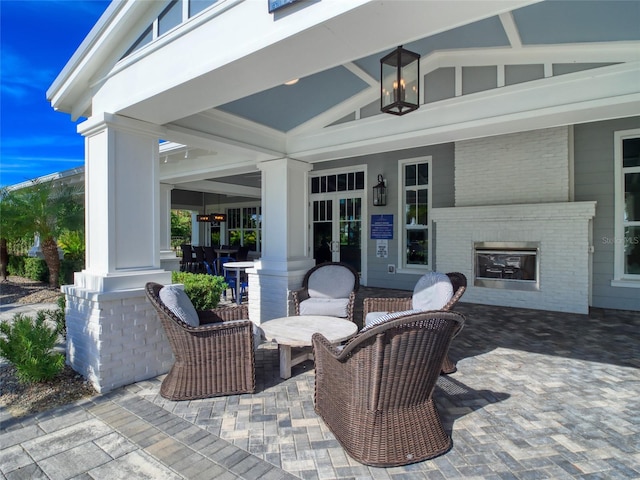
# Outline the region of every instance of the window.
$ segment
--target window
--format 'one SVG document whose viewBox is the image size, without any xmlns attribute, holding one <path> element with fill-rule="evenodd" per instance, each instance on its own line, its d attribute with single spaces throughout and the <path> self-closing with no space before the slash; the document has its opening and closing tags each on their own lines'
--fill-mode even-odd
<svg viewBox="0 0 640 480">
<path fill-rule="evenodd" d="M 431 193 L 429 188 L 430 174 L 430 157 L 399 162 L 401 187 L 399 190 L 404 197 L 400 203 L 402 210 L 398 216 L 403 222 L 401 245 L 404 245 L 400 261 L 404 268 L 413 269 L 423 269 L 430 265 L 430 249 L 429 206 L 431 202 Z"/>
<path fill-rule="evenodd" d="M 152 24 L 148 26 L 142 34 L 126 52 L 121 58 L 125 58 L 149 43 L 169 32 L 190 18 L 205 10 L 218 2 L 220 0 L 172 0 L 168 2 L 167 6 Z"/>
<path fill-rule="evenodd" d="M 238 208 L 227 209 L 227 221 L 229 244 L 236 246 L 241 245 L 249 247 L 250 250 L 257 251 L 261 251 L 261 207 L 244 207 Z"/>
<path fill-rule="evenodd" d="M 182 22 L 182 5 L 176 0 L 172 0 L 158 18 L 158 30 L 157 37 L 163 35 L 178 25 Z"/>
<path fill-rule="evenodd" d="M 189 0 L 189 17 L 192 17 L 197 14 L 209 7 L 217 2 L 217 0 Z"/>
<path fill-rule="evenodd" d="M 364 190 L 365 176 L 364 171 L 355 171 L 357 172 L 342 173 L 329 175 L 317 176 L 311 178 L 311 194 L 341 191 L 345 191 Z"/>
<path fill-rule="evenodd" d="M 614 246 L 616 263 L 614 270 L 616 280 L 640 280 L 640 129 L 615 133 L 615 155 L 617 179 L 616 184 L 616 212 Z"/>
</svg>

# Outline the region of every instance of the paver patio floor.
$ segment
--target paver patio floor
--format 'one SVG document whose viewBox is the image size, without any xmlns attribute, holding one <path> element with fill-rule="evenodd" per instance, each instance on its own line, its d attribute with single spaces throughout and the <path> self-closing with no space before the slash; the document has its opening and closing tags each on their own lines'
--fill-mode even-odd
<svg viewBox="0 0 640 480">
<path fill-rule="evenodd" d="M 380 468 L 367 467 L 349 458 L 313 409 L 314 374 L 312 361 L 294 367 L 291 379 L 279 379 L 277 348 L 265 344 L 256 352 L 256 393 L 187 402 L 171 402 L 159 396 L 160 378 L 140 382 L 82 403 L 26 419 L 12 419 L 3 414 L 0 435 L 0 470 L 6 478 L 188 478 L 419 479 L 485 479 L 640 478 L 640 312 L 593 310 L 589 316 L 458 303 L 456 309 L 467 317 L 466 327 L 454 341 L 449 354 L 458 364 L 458 372 L 440 378 L 434 395 L 445 426 L 453 438 L 453 449 L 441 457 L 404 467 Z M 360 295 L 382 294 L 379 290 L 364 288 Z"/>
</svg>

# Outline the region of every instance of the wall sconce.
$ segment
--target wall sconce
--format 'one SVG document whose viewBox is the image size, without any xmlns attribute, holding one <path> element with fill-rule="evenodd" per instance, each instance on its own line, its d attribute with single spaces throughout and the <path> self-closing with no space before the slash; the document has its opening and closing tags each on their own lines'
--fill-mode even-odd
<svg viewBox="0 0 640 480">
<path fill-rule="evenodd" d="M 420 81 L 419 65 L 420 55 L 406 50 L 400 46 L 392 52 L 381 59 L 381 112 L 397 115 L 403 115 L 419 108 L 419 89 Z"/>
<path fill-rule="evenodd" d="M 386 206 L 387 202 L 387 195 L 385 183 L 382 175 L 380 173 L 377 178 L 379 183 L 373 187 L 373 206 Z"/>
</svg>

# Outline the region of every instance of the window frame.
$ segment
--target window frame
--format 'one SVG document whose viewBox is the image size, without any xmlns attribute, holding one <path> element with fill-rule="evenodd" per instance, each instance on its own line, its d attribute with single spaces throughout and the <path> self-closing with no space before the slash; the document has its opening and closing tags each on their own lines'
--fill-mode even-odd
<svg viewBox="0 0 640 480">
<path fill-rule="evenodd" d="M 398 273 L 413 273 L 421 275 L 432 269 L 433 244 L 432 239 L 433 230 L 431 216 L 430 212 L 433 207 L 432 202 L 432 189 L 431 187 L 433 180 L 432 156 L 421 156 L 398 161 L 398 230 L 399 234 L 398 247 Z M 409 188 L 412 190 L 427 190 L 427 223 L 424 229 L 427 229 L 427 264 L 422 265 L 408 264 L 406 256 L 407 246 L 406 247 L 408 229 L 405 222 L 406 200 L 406 196 L 407 188 L 405 184 L 405 167 L 411 164 L 427 164 L 428 174 L 428 182 L 426 187 L 417 186 Z"/>
<path fill-rule="evenodd" d="M 262 252 L 262 210 L 261 205 L 257 204 L 253 205 L 245 205 L 230 207 L 226 207 L 227 223 L 224 236 L 227 244 L 231 245 L 231 231 L 239 232 L 241 241 L 241 245 L 244 245 L 245 233 L 248 232 L 255 232 L 256 238 L 256 252 Z M 246 217 L 245 215 L 246 211 L 256 209 L 257 221 L 255 228 L 245 226 L 246 222 Z M 233 227 L 229 224 L 232 217 L 231 210 L 239 210 L 239 218 L 240 227 Z"/>
<path fill-rule="evenodd" d="M 624 221 L 625 199 L 625 175 L 628 173 L 640 173 L 640 166 L 632 167 L 623 167 L 623 141 L 627 139 L 640 138 L 640 129 L 632 129 L 630 130 L 618 131 L 614 132 L 614 166 L 615 170 L 614 195 L 614 236 L 613 240 L 614 248 L 614 272 L 613 279 L 611 283 L 612 286 L 640 288 L 640 274 L 629 274 L 625 273 L 625 245 L 624 228 L 630 226 L 640 226 L 640 221 Z M 605 238 L 603 241 L 610 240 Z"/>
</svg>

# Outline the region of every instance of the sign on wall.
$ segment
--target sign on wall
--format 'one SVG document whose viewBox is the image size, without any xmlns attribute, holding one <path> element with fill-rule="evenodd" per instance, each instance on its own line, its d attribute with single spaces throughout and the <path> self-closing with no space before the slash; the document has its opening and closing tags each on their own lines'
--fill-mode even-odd
<svg viewBox="0 0 640 480">
<path fill-rule="evenodd" d="M 376 243 L 376 257 L 381 258 L 388 258 L 388 240 L 377 240 Z"/>
<path fill-rule="evenodd" d="M 378 240 L 389 239 L 393 239 L 393 214 L 382 214 L 378 215 L 371 215 L 371 234 L 370 238 Z"/>
</svg>

